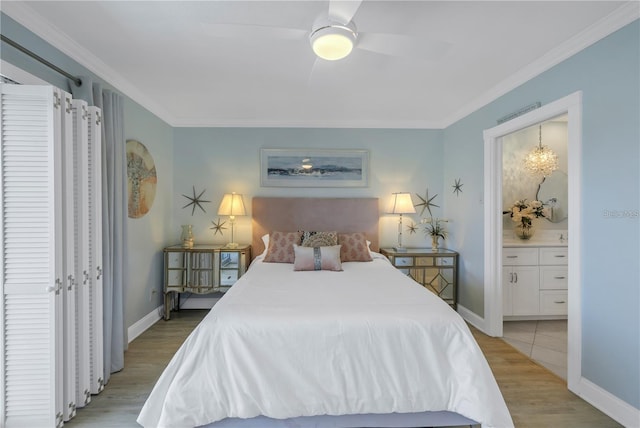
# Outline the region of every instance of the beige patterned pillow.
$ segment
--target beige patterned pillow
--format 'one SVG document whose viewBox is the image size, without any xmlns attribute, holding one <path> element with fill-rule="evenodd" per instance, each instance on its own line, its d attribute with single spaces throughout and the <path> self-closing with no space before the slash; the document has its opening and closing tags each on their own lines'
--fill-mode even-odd
<svg viewBox="0 0 640 428">
<path fill-rule="evenodd" d="M 294 266 L 294 271 L 316 271 L 320 270 L 339 271 L 343 271 L 340 259 L 340 245 L 315 247 L 305 247 L 293 245 L 295 257 Z"/>
<path fill-rule="evenodd" d="M 293 245 L 299 243 L 301 238 L 301 232 L 292 232 L 272 231 L 269 236 L 269 242 L 267 252 L 263 261 L 265 262 L 282 263 L 293 263 L 295 258 L 294 255 Z"/>
<path fill-rule="evenodd" d="M 333 231 L 324 232 L 310 231 L 302 231 L 301 246 L 307 247 L 333 246 L 338 244 L 338 236 L 337 232 Z"/>
<path fill-rule="evenodd" d="M 338 242 L 341 246 L 341 261 L 344 262 L 352 261 L 361 262 L 373 261 L 368 247 L 365 233 L 356 232 L 354 233 L 342 233 L 338 234 Z"/>
</svg>

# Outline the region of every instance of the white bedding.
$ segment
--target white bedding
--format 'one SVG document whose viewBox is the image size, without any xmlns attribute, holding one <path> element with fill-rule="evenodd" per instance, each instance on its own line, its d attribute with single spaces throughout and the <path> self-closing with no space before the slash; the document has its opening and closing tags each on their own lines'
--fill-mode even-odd
<svg viewBox="0 0 640 428">
<path fill-rule="evenodd" d="M 278 419 L 319 415 L 382 414 L 448 410 L 479 422 L 484 427 L 511 427 L 513 423 L 487 362 L 463 320 L 443 301 L 401 273 L 378 253 L 373 261 L 365 263 L 343 262 L 343 272 L 294 272 L 292 264 L 264 263 L 258 257 L 249 269 L 215 306 L 180 348 L 157 382 L 137 420 L 143 427 L 196 427 L 227 418 L 251 418 L 261 415 Z"/>
</svg>

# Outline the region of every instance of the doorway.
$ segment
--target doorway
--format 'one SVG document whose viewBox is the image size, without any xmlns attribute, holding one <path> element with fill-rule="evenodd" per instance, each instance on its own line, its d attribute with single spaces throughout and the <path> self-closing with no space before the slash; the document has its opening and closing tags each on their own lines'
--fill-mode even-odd
<svg viewBox="0 0 640 428">
<path fill-rule="evenodd" d="M 490 336 L 503 337 L 503 303 L 502 262 L 503 230 L 502 171 L 503 137 L 507 135 L 567 113 L 567 130 L 568 138 L 567 149 L 568 175 L 568 234 L 570 238 L 568 242 L 568 313 L 567 382 L 570 390 L 577 390 L 581 372 L 581 337 L 580 244 L 581 216 L 580 212 L 581 200 L 581 164 L 582 92 L 577 92 L 488 130 L 484 131 L 484 165 L 485 171 L 484 194 L 485 249 L 484 266 L 484 314 L 485 330 Z"/>
<path fill-rule="evenodd" d="M 566 255 L 568 220 L 567 149 L 567 114 L 559 116 L 520 130 L 502 137 L 503 159 L 502 183 L 504 255 L 503 266 L 503 340 L 519 351 L 565 380 L 567 379 L 567 276 Z M 525 158 L 534 150 L 539 151 L 540 146 L 550 149 L 555 156 L 556 169 L 532 172 L 525 166 Z M 517 237 L 514 229 L 516 225 L 529 224 L 533 224 L 526 236 L 532 235 L 531 239 L 524 240 Z M 512 211 L 515 200 L 529 205 L 536 201 L 542 202 L 542 209 L 530 212 L 530 208 L 516 208 Z M 537 260 L 530 260 L 535 253 Z M 525 218 L 519 217 L 524 212 Z"/>
</svg>

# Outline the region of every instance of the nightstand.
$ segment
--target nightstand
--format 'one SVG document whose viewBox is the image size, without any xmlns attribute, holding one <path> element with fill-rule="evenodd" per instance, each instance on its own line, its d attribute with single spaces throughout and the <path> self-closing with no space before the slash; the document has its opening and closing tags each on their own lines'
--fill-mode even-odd
<svg viewBox="0 0 640 428">
<path fill-rule="evenodd" d="M 448 303 L 455 311 L 457 307 L 457 285 L 458 253 L 454 251 L 440 248 L 436 250 L 429 248 L 407 248 L 405 252 L 398 252 L 391 248 L 383 248 L 379 251 L 389 259 L 394 266 L 403 272 Z"/>
<path fill-rule="evenodd" d="M 178 310 L 180 304 L 179 293 L 186 293 L 207 294 L 217 292 L 225 292 L 244 274 L 251 260 L 251 246 L 242 244 L 233 249 L 220 245 L 195 245 L 191 248 L 187 248 L 177 245 L 164 248 L 164 319 L 169 321 L 171 309 Z"/>
</svg>

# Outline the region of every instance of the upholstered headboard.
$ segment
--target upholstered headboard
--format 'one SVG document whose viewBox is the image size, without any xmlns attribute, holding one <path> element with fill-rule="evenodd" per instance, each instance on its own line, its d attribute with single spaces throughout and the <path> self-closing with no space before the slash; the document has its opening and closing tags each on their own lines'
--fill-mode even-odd
<svg viewBox="0 0 640 428">
<path fill-rule="evenodd" d="M 252 202 L 252 258 L 263 252 L 264 246 L 261 236 L 275 230 L 284 231 L 311 230 L 320 231 L 355 232 L 364 232 L 371 243 L 371 250 L 378 251 L 379 245 L 379 234 L 378 230 L 379 210 L 377 198 L 290 198 L 268 197 L 253 197 Z"/>
</svg>

